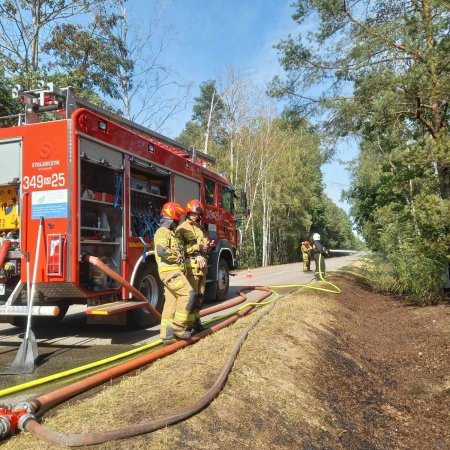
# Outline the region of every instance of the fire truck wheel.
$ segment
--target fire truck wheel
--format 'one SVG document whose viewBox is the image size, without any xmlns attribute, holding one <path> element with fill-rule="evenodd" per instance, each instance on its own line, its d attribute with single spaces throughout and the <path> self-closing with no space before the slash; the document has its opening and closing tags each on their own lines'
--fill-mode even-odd
<svg viewBox="0 0 450 450">
<path fill-rule="evenodd" d="M 158 274 L 156 264 L 147 261 L 144 267 L 138 274 L 134 286 L 146 297 L 149 302 L 157 311 L 162 312 L 164 301 L 164 288 Z M 132 310 L 128 312 L 128 327 L 136 329 L 146 329 L 158 323 L 158 321 L 145 307 L 140 309 Z"/>
<path fill-rule="evenodd" d="M 32 328 L 37 329 L 45 329 L 59 323 L 65 316 L 68 310 L 69 305 L 58 305 L 60 312 L 58 316 L 51 316 L 32 317 Z M 22 316 L 10 317 L 9 323 L 17 327 L 25 329 L 27 322 L 27 317 Z"/>
<path fill-rule="evenodd" d="M 229 270 L 228 265 L 225 259 L 221 258 L 218 265 L 218 271 L 217 292 L 216 297 L 218 301 L 222 301 L 227 299 L 228 295 L 229 285 Z"/>
</svg>

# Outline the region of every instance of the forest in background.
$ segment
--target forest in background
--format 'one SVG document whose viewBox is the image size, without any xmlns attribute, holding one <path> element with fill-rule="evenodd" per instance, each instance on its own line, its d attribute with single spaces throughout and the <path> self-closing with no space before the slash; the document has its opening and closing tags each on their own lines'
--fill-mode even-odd
<svg viewBox="0 0 450 450">
<path fill-rule="evenodd" d="M 264 87 L 255 86 L 234 68 L 227 68 L 220 80 L 220 87 L 213 81 L 206 81 L 201 87 L 201 96 L 195 99 L 193 118 L 179 138 L 184 144 L 204 150 L 205 134 L 213 92 L 216 94 L 211 122 L 208 153 L 217 158 L 215 170 L 221 172 L 240 190 L 247 193 L 249 215 L 239 214 L 244 243 L 241 259 L 245 265 L 266 265 L 300 260 L 300 240 L 311 238 L 313 232 L 321 233 L 323 241 L 330 247 L 354 248 L 362 243 L 353 235 L 351 220 L 325 195 L 320 168 L 327 159 L 321 148 L 319 135 L 309 123 L 300 117 L 278 117 L 273 99 L 264 92 Z M 10 88 L 16 84 L 31 87 L 41 78 L 61 86 L 73 85 L 77 94 L 120 112 L 128 118 L 158 131 L 166 118 L 180 107 L 184 95 L 175 102 L 163 104 L 154 100 L 159 96 L 158 85 L 176 81 L 175 73 L 160 64 L 158 58 L 165 47 L 163 42 L 151 44 L 154 50 L 145 49 L 145 43 L 152 42 L 151 36 L 142 33 L 145 39 L 130 38 L 125 0 L 116 2 L 73 0 L 22 2 L 7 0 L 0 9 L 0 49 L 3 57 L 1 64 L 1 115 L 20 112 L 22 108 L 10 98 Z M 146 111 L 139 109 L 142 104 L 146 105 Z M 137 109 L 142 115 L 132 115 Z"/>
<path fill-rule="evenodd" d="M 328 160 L 321 148 L 320 134 L 305 120 L 296 114 L 277 115 L 273 102 L 265 93 L 235 69 L 229 68 L 219 80 L 207 80 L 200 86 L 200 96 L 195 98 L 192 120 L 187 123 L 178 140 L 187 145 L 191 145 L 215 157 L 217 161 L 217 167 L 238 189 L 246 193 L 248 204 L 248 214 L 241 210 L 239 216 L 243 240 L 242 257 L 245 264 L 262 266 L 299 260 L 300 241 L 310 239 L 314 232 L 320 233 L 323 242 L 330 248 L 362 248 L 362 242 L 353 234 L 351 222 L 346 213 L 329 199 L 324 191 L 321 167 Z"/>
<path fill-rule="evenodd" d="M 444 285 L 445 272 L 449 266 L 450 228 L 450 147 L 448 108 L 450 93 L 450 3 L 442 0 L 391 0 L 387 1 L 297 0 L 293 17 L 300 29 L 312 19 L 320 24 L 314 32 L 288 37 L 277 44 L 286 78 L 274 78 L 269 90 L 273 96 L 286 99 L 290 110 L 302 116 L 321 115 L 322 131 L 329 137 L 355 136 L 359 139 L 360 155 L 352 164 L 352 184 L 345 194 L 352 206 L 351 213 L 368 247 L 383 253 L 377 265 L 377 280 L 380 288 L 409 295 L 423 303 L 433 303 L 439 299 Z M 312 86 L 321 87 L 319 95 L 308 95 Z"/>
<path fill-rule="evenodd" d="M 450 193 L 448 114 L 450 87 L 450 13 L 448 2 L 441 0 L 344 1 L 340 0 L 297 0 L 293 5 L 293 19 L 298 25 L 298 34 L 276 43 L 285 76 L 275 78 L 269 86 L 257 86 L 235 68 L 228 68 L 214 80 L 205 80 L 195 101 L 192 118 L 178 138 L 184 143 L 205 151 L 205 133 L 208 153 L 217 158 L 217 166 L 237 187 L 247 193 L 249 212 L 241 215 L 240 227 L 244 235 L 243 262 L 253 265 L 266 265 L 299 260 L 299 241 L 319 232 L 324 243 L 332 248 L 358 247 L 363 243 L 353 234 L 351 220 L 324 193 L 321 166 L 332 158 L 339 139 L 351 135 L 359 141 L 360 155 L 351 163 L 352 185 L 344 194 L 352 206 L 351 214 L 368 248 L 383 255 L 377 262 L 372 274 L 379 289 L 410 295 L 422 303 L 435 303 L 442 293 L 449 256 Z M 0 115 L 18 113 L 22 107 L 9 96 L 14 84 L 32 88 L 40 78 L 60 86 L 73 86 L 78 94 L 158 131 L 167 119 L 186 106 L 190 86 L 179 81 L 175 70 L 160 63 L 166 33 L 152 34 L 159 22 L 156 10 L 154 27 L 129 26 L 125 1 L 83 0 L 4 0 L 0 6 Z M 166 99 L 161 95 L 167 82 L 179 87 L 179 96 Z M 275 101 L 284 101 L 284 113 L 278 115 Z M 311 23 L 318 24 L 308 34 Z"/>
</svg>

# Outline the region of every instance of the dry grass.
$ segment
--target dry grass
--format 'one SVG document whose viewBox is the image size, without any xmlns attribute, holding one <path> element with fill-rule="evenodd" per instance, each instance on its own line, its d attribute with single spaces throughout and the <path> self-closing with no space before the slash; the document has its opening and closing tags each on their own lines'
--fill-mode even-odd
<svg viewBox="0 0 450 450">
<path fill-rule="evenodd" d="M 270 449 L 275 448 L 298 448 L 308 440 L 308 435 L 321 429 L 329 433 L 326 417 L 330 415 L 323 403 L 318 400 L 313 381 L 320 369 L 319 349 L 323 335 L 329 334 L 329 327 L 333 322 L 333 309 L 337 306 L 333 297 L 299 291 L 280 300 L 274 310 L 259 323 L 244 344 L 224 389 L 212 404 L 198 415 L 180 424 L 146 435 L 93 447 L 97 449 L 152 449 L 193 448 L 197 449 L 246 448 Z M 56 431 L 67 433 L 85 433 L 116 428 L 157 418 L 187 405 L 199 398 L 213 384 L 235 341 L 243 329 L 252 319 L 251 314 L 233 326 L 152 365 L 148 368 L 113 385 L 104 387 L 94 395 L 62 407 L 45 418 L 42 424 Z M 4 449 L 25 449 L 30 448 L 51 449 L 56 447 L 44 442 L 36 443 L 36 438 L 28 433 L 23 433 L 2 444 Z"/>
<path fill-rule="evenodd" d="M 404 301 L 376 294 L 358 278 L 339 276 L 335 282 L 342 288 L 343 295 L 320 294 L 300 290 L 281 299 L 270 313 L 264 317 L 246 340 L 223 390 L 205 410 L 186 421 L 150 434 L 96 446 L 91 449 L 250 449 L 385 448 L 450 448 L 448 422 L 450 407 L 450 349 L 448 345 L 450 311 L 447 303 L 437 307 L 417 308 Z M 45 416 L 44 424 L 53 430 L 65 433 L 96 432 L 147 421 L 176 411 L 195 401 L 211 387 L 237 338 L 253 317 L 249 316 L 225 330 L 150 366 L 145 370 L 53 411 Z M 2 449 L 50 449 L 55 447 L 38 440 L 27 432 L 3 442 Z"/>
</svg>

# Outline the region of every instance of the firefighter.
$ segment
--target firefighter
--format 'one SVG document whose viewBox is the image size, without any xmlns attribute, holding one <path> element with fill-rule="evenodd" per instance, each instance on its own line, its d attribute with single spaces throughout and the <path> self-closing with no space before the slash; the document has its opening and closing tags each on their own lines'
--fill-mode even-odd
<svg viewBox="0 0 450 450">
<path fill-rule="evenodd" d="M 189 329 L 189 316 L 194 305 L 195 294 L 184 274 L 185 268 L 184 251 L 175 234 L 175 229 L 185 212 L 180 204 L 174 202 L 164 203 L 161 213 L 160 227 L 156 232 L 154 238 L 154 244 L 159 275 L 164 286 L 165 300 L 162 316 L 160 332 L 164 345 L 168 345 L 179 339 L 188 339 L 191 335 Z"/>
<path fill-rule="evenodd" d="M 313 242 L 312 249 L 313 255 L 315 262 L 315 276 L 316 280 L 320 280 L 320 273 L 321 272 L 323 277 L 325 275 L 325 269 L 326 271 L 325 262 L 325 258 L 324 260 L 325 255 L 328 255 L 328 251 L 320 242 L 320 234 L 314 232 L 313 237 Z M 320 265 L 320 272 L 319 271 L 319 263 Z"/>
<path fill-rule="evenodd" d="M 306 272 L 310 271 L 311 260 L 312 248 L 308 240 L 304 240 L 301 245 L 301 249 L 303 261 L 303 271 Z"/>
<path fill-rule="evenodd" d="M 176 232 L 178 239 L 184 247 L 184 253 L 186 261 L 186 275 L 189 282 L 195 293 L 195 300 L 193 309 L 190 318 L 191 326 L 194 331 L 199 332 L 203 330 L 200 319 L 200 311 L 203 304 L 206 280 L 207 268 L 207 255 L 209 250 L 215 245 L 215 241 L 207 238 L 200 223 L 204 209 L 202 203 L 197 199 L 192 199 L 186 203 L 186 220 L 178 226 Z"/>
</svg>

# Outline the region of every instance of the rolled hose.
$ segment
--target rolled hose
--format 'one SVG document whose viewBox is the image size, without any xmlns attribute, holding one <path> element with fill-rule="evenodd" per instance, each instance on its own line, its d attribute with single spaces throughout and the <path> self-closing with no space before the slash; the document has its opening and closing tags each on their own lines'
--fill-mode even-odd
<svg viewBox="0 0 450 450">
<path fill-rule="evenodd" d="M 97 267 L 102 270 L 105 274 L 117 282 L 126 289 L 130 292 L 139 300 L 145 303 L 144 307 L 155 317 L 159 320 L 161 320 L 161 314 L 149 303 L 147 298 L 138 290 L 133 286 L 124 278 L 105 264 L 97 257 L 90 255 L 86 255 L 85 258 L 89 263 Z"/>
<path fill-rule="evenodd" d="M 4 265 L 6 258 L 8 254 L 9 247 L 11 246 L 11 241 L 9 240 L 3 240 L 1 244 L 0 253 L 0 269 L 2 269 Z"/>
<path fill-rule="evenodd" d="M 157 419 L 126 427 L 101 432 L 82 434 L 73 434 L 67 435 L 59 433 L 42 426 L 35 419 L 29 419 L 25 421 L 24 428 L 39 437 L 51 443 L 67 447 L 75 447 L 99 444 L 114 440 L 127 438 L 155 431 L 164 427 L 177 423 L 190 417 L 202 410 L 214 399 L 223 387 L 230 372 L 242 345 L 249 333 L 265 315 L 271 311 L 275 305 L 275 301 L 251 322 L 244 330 L 236 342 L 215 383 L 200 399 L 185 408 L 180 410 L 173 414 Z M 229 320 L 230 324 L 247 313 L 245 309 Z M 266 290 L 269 292 L 258 299 L 259 301 L 271 295 L 271 291 L 265 288 L 256 288 L 260 290 Z M 200 335 L 204 335 L 211 334 L 205 331 L 195 336 L 201 338 Z M 180 344 L 184 341 L 179 341 L 176 345 Z"/>
</svg>

